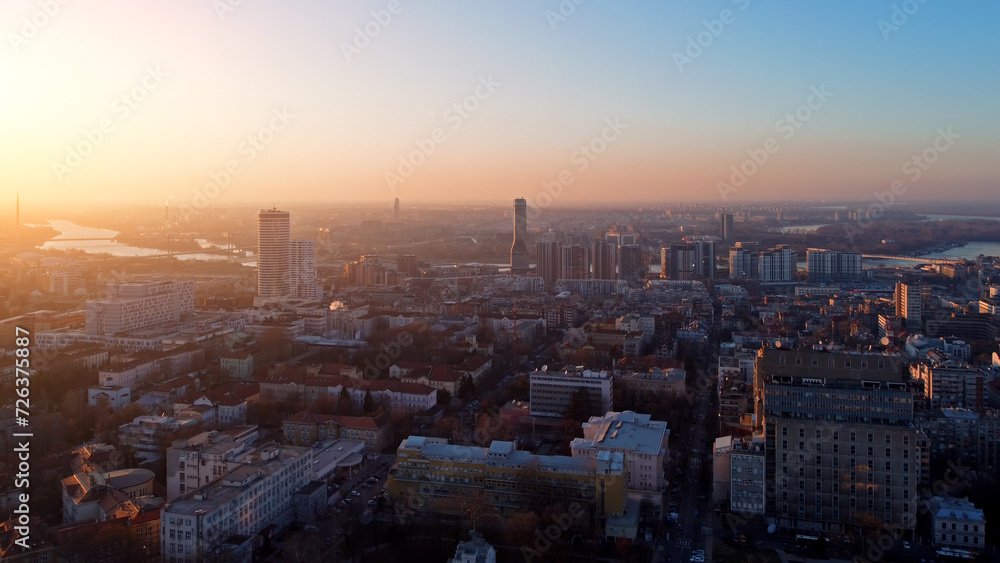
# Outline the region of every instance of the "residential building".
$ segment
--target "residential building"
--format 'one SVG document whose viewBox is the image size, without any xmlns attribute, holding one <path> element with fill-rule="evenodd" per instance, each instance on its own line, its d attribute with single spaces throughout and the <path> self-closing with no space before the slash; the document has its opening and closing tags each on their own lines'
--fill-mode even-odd
<svg viewBox="0 0 1000 563">
<path fill-rule="evenodd" d="M 302 411 L 282 421 L 282 432 L 287 443 L 298 446 L 310 446 L 317 442 L 339 439 L 349 439 L 363 442 L 369 452 L 378 453 L 391 445 L 392 434 L 389 413 L 384 413 L 371 417 L 358 417 L 342 415 L 324 415 Z"/>
<path fill-rule="evenodd" d="M 967 498 L 959 498 L 935 496 L 926 501 L 930 514 L 934 545 L 978 552 L 985 549 L 986 525 L 983 511 L 977 508 Z"/>
<path fill-rule="evenodd" d="M 863 277 L 864 273 L 862 269 L 862 254 L 857 252 L 835 251 L 810 247 L 807 251 L 807 277 L 809 284 L 848 281 L 860 281 Z"/>
<path fill-rule="evenodd" d="M 779 245 L 775 247 L 761 252 L 759 258 L 759 268 L 760 274 L 759 279 L 764 283 L 785 283 L 794 281 L 797 273 L 797 254 L 787 245 Z"/>
</svg>

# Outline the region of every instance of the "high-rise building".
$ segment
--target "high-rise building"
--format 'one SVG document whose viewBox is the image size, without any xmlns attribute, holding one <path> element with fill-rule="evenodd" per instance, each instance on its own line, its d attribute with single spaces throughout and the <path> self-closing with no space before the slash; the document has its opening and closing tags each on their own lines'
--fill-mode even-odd
<svg viewBox="0 0 1000 563">
<path fill-rule="evenodd" d="M 290 263 L 289 253 L 290 237 L 290 217 L 288 212 L 274 209 L 270 210 L 261 210 L 258 216 L 258 289 L 257 303 L 280 301 L 289 295 L 290 285 L 289 267 Z"/>
<path fill-rule="evenodd" d="M 398 221 L 400 217 L 400 201 L 398 197 L 394 199 L 394 218 L 397 222 Z"/>
<path fill-rule="evenodd" d="M 764 349 L 759 352 L 755 368 L 754 403 L 758 424 L 763 424 L 767 486 L 766 511 L 779 527 L 816 532 L 840 533 L 855 526 L 874 527 L 882 525 L 905 531 L 915 529 L 918 504 L 917 486 L 921 484 L 927 459 L 927 437 L 915 428 L 913 395 L 897 356 L 816 350 L 796 350 Z"/>
<path fill-rule="evenodd" d="M 807 252 L 807 278 L 809 283 L 849 281 L 859 281 L 863 278 L 862 261 L 862 254 L 854 252 L 833 251 L 825 249 L 809 248 Z"/>
<path fill-rule="evenodd" d="M 591 247 L 583 245 L 574 245 L 570 246 L 563 246 L 561 250 L 560 279 L 590 279 L 591 261 Z"/>
<path fill-rule="evenodd" d="M 289 296 L 299 299 L 320 299 L 323 295 L 323 288 L 316 282 L 315 267 L 315 248 L 314 241 L 305 239 L 290 240 L 289 249 Z"/>
<path fill-rule="evenodd" d="M 904 318 L 908 329 L 917 331 L 921 330 L 923 304 L 930 299 L 931 286 L 918 283 L 897 282 L 894 295 L 895 309 L 896 316 Z"/>
<path fill-rule="evenodd" d="M 722 214 L 720 217 L 720 236 L 725 244 L 730 244 L 735 243 L 734 218 L 734 214 Z"/>
<path fill-rule="evenodd" d="M 603 239 L 596 239 L 592 246 L 593 275 L 593 279 L 613 280 L 617 278 L 617 246 L 614 242 Z"/>
<path fill-rule="evenodd" d="M 797 254 L 787 245 L 779 245 L 760 253 L 759 264 L 761 281 L 765 283 L 770 283 L 791 282 L 795 280 L 797 269 Z"/>
<path fill-rule="evenodd" d="M 661 249 L 661 270 L 666 272 L 666 276 L 660 276 L 673 280 L 691 280 L 697 277 L 696 270 L 697 268 L 698 256 L 696 245 L 687 243 L 674 243 L 667 247 Z"/>
<path fill-rule="evenodd" d="M 697 237 L 687 237 L 684 243 L 675 243 L 661 250 L 661 276 L 674 280 L 690 280 L 704 278 L 714 279 L 715 269 L 715 241 Z M 666 276 L 662 274 L 665 270 Z"/>
<path fill-rule="evenodd" d="M 522 198 L 516 198 L 514 202 L 513 241 L 510 253 L 510 267 L 512 273 L 521 274 L 526 273 L 529 267 L 527 243 L 526 206 L 527 208 L 526 200 Z"/>
<path fill-rule="evenodd" d="M 536 244 L 536 264 L 537 272 L 547 286 L 553 285 L 558 280 L 561 273 L 561 268 L 562 248 L 561 244 L 555 241 L 543 241 Z"/>
<path fill-rule="evenodd" d="M 641 246 L 637 244 L 621 244 L 618 249 L 618 279 L 626 281 L 629 285 L 636 285 L 643 276 L 643 259 Z"/>
<path fill-rule="evenodd" d="M 734 248 L 730 249 L 729 254 L 729 258 L 730 278 L 748 280 L 759 279 L 759 260 L 758 243 L 754 242 L 736 242 Z"/>
</svg>

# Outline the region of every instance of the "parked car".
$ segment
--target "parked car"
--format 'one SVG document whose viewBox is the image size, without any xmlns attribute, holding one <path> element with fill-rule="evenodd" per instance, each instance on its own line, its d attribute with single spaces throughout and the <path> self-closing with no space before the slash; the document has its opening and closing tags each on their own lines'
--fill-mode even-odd
<svg viewBox="0 0 1000 563">
<path fill-rule="evenodd" d="M 305 525 L 303 529 L 308 532 L 315 533 L 319 531 L 319 529 L 317 526 L 309 524 L 310 525 Z"/>
</svg>

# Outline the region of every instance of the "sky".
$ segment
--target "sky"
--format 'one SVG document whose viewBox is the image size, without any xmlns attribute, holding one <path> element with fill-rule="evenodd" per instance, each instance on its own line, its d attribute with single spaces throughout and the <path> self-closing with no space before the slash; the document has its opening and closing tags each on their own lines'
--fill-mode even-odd
<svg viewBox="0 0 1000 563">
<path fill-rule="evenodd" d="M 0 172 L 0 201 L 11 201 L 18 189 L 23 203 L 161 203 L 200 209 L 239 203 L 327 202 L 503 203 L 521 195 L 537 206 L 698 201 L 739 204 L 765 200 L 970 200 L 995 198 L 1000 175 L 1000 36 L 995 31 L 1000 2 L 889 1 L 683 0 L 613 2 L 593 0 L 418 1 L 244 0 L 5 0 L 0 11 Z"/>
</svg>

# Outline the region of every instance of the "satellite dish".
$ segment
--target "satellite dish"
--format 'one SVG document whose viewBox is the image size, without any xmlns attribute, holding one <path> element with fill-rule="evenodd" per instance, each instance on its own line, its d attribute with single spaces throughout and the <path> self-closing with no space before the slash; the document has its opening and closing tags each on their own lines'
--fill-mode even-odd
<svg viewBox="0 0 1000 563">
<path fill-rule="evenodd" d="M 887 337 L 883 337 L 880 341 L 880 343 L 884 346 L 888 346 L 890 343 L 890 339 Z"/>
<path fill-rule="evenodd" d="M 782 342 L 779 340 L 775 342 L 775 347 L 780 349 L 782 345 Z"/>
<path fill-rule="evenodd" d="M 547 365 L 543 365 L 541 369 L 542 372 L 547 372 L 548 367 Z"/>
</svg>

